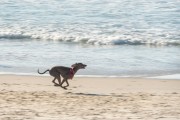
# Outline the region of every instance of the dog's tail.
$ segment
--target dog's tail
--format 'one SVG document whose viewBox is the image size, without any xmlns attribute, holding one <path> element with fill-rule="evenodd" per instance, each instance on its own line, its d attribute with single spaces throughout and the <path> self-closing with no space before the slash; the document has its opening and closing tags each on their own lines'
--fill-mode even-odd
<svg viewBox="0 0 180 120">
<path fill-rule="evenodd" d="M 49 71 L 51 71 L 49 69 L 41 73 L 40 71 L 39 73 L 39 68 L 37 72 L 40 74 L 44 74 Z"/>
</svg>

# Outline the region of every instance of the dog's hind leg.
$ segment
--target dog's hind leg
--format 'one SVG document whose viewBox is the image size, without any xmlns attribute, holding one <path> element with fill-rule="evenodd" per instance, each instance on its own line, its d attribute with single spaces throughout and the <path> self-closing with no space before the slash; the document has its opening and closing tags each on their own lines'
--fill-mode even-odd
<svg viewBox="0 0 180 120">
<path fill-rule="evenodd" d="M 53 82 L 55 86 L 60 86 L 61 82 L 60 74 L 57 70 L 52 68 L 49 72 L 51 76 L 55 77 L 54 78 L 52 82 Z M 56 78 L 58 80 L 59 84 L 55 82 Z"/>
<path fill-rule="evenodd" d="M 57 78 L 59 83 L 59 87 L 61 84 L 61 77 L 59 76 Z"/>
<path fill-rule="evenodd" d="M 52 82 L 54 83 L 54 86 L 58 86 L 60 85 L 55 82 L 55 81 L 57 78 L 55 76 Z"/>
</svg>

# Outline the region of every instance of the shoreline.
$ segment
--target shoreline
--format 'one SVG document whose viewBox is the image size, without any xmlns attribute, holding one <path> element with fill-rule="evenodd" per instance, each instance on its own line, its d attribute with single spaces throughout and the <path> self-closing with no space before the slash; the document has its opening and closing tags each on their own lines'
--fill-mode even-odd
<svg viewBox="0 0 180 120">
<path fill-rule="evenodd" d="M 70 120 L 74 119 L 79 120 L 118 120 L 120 119 L 127 120 L 131 119 L 136 120 L 158 120 L 180 120 L 180 80 L 149 79 L 141 78 L 109 78 L 105 77 L 98 78 L 76 77 L 72 80 L 68 80 L 70 85 L 66 91 L 60 87 L 55 87 L 51 82 L 53 78 L 49 76 L 31 76 L 9 75 L 0 75 L 0 119 L 5 120 L 21 119 L 25 120 L 34 119 L 39 120 L 43 119 L 60 120 L 58 119 L 66 120 Z"/>
<path fill-rule="evenodd" d="M 159 80 L 160 79 L 169 80 L 173 79 L 174 80 L 180 80 L 180 74 L 174 74 L 158 75 L 133 75 L 135 76 L 128 75 L 124 75 L 120 76 L 116 75 L 81 75 L 77 74 L 79 75 L 75 75 L 75 77 L 82 78 L 138 78 L 151 79 L 155 79 Z M 48 77 L 51 75 L 47 74 L 39 75 L 40 74 L 34 73 L 22 73 L 6 72 L 0 72 L 0 75 L 9 75 L 24 76 L 44 76 Z"/>
</svg>

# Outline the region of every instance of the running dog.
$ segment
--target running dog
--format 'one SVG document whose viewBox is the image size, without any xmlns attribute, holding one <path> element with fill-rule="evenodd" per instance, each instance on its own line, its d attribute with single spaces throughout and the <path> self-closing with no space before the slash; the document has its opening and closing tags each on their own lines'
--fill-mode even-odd
<svg viewBox="0 0 180 120">
<path fill-rule="evenodd" d="M 38 68 L 38 73 L 41 74 L 43 74 L 49 71 L 49 74 L 54 77 L 53 81 L 51 82 L 53 82 L 55 86 L 59 86 L 65 89 L 67 89 L 68 85 L 69 87 L 68 79 L 72 79 L 73 78 L 75 73 L 80 69 L 85 69 L 86 66 L 88 66 L 82 63 L 76 63 L 72 65 L 71 64 L 71 68 L 62 66 L 56 66 L 52 68 L 49 70 L 49 69 L 41 73 L 41 71 L 40 73 Z M 67 85 L 66 86 L 62 86 L 65 81 Z M 54 81 L 57 79 L 59 83 L 60 84 L 58 84 Z M 63 79 L 61 83 L 61 75 Z"/>
</svg>

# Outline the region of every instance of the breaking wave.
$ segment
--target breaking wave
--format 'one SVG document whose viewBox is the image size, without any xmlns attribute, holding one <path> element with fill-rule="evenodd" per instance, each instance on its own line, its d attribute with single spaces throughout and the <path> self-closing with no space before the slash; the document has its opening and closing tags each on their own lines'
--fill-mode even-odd
<svg viewBox="0 0 180 120">
<path fill-rule="evenodd" d="M 0 40 L 5 39 L 12 40 L 16 39 L 23 40 L 29 39 L 36 40 L 46 40 L 59 41 L 71 43 L 87 44 L 94 45 L 146 45 L 163 46 L 172 45 L 176 46 L 180 45 L 180 34 L 175 32 L 167 33 L 168 32 L 157 31 L 160 33 L 154 32 L 144 32 L 140 31 L 136 32 L 128 31 L 117 31 L 113 33 L 111 32 L 103 32 L 91 32 L 87 31 L 75 32 L 70 33 L 70 32 L 55 31 L 35 30 L 31 30 L 34 32 L 24 31 L 20 31 L 14 30 L 4 31 L 0 30 Z"/>
</svg>

